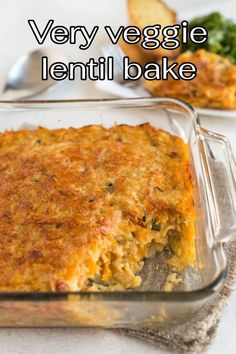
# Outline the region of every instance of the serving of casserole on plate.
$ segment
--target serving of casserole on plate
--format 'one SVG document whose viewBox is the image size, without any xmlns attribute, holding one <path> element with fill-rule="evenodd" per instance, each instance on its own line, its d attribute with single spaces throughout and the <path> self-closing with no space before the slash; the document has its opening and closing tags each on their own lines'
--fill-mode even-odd
<svg viewBox="0 0 236 354">
<path fill-rule="evenodd" d="M 192 316 L 220 287 L 223 283 L 227 265 L 222 244 L 235 234 L 235 185 L 234 174 L 235 163 L 228 143 L 224 138 L 201 128 L 193 109 L 182 102 L 167 98 L 160 99 L 150 98 L 129 100 L 0 102 L 0 201 L 1 238 L 0 255 L 0 326 L 80 326 L 95 325 L 112 327 L 119 326 L 167 325 L 184 321 Z"/>
<path fill-rule="evenodd" d="M 192 80 L 174 80 L 171 76 L 166 80 L 140 80 L 140 87 L 120 84 L 118 78 L 116 83 L 105 82 L 97 84 L 98 88 L 119 97 L 146 97 L 150 95 L 157 97 L 166 96 L 184 100 L 195 107 L 201 115 L 229 118 L 236 116 L 236 53 L 235 49 L 236 35 L 235 17 L 231 10 L 232 5 L 230 1 L 214 4 L 208 1 L 200 6 L 193 4 L 158 0 L 127 0 L 127 11 L 129 24 L 137 27 L 141 30 L 150 25 L 159 24 L 163 27 L 181 23 L 179 19 L 188 20 L 188 28 L 203 27 L 208 31 L 208 41 L 196 44 L 189 40 L 187 44 L 183 44 L 177 49 L 164 51 L 161 47 L 145 50 L 138 43 L 129 44 L 120 39 L 119 44 L 122 53 L 130 58 L 130 62 L 138 62 L 143 68 L 149 63 L 157 63 L 161 65 L 163 55 L 180 65 L 184 62 L 193 63 L 197 69 L 197 76 Z M 182 33 L 178 36 L 181 43 Z M 163 37 L 159 36 L 157 40 L 161 41 Z"/>
</svg>

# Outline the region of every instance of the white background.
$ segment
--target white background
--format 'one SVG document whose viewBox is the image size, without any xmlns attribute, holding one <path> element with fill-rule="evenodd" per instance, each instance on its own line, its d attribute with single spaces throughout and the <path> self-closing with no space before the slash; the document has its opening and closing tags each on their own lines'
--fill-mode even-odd
<svg viewBox="0 0 236 354">
<path fill-rule="evenodd" d="M 19 0 L 0 0 L 0 46 L 1 50 L 0 71 L 0 87 L 2 87 L 10 67 L 18 57 L 28 51 L 38 47 L 26 20 L 30 18 L 35 19 L 39 26 L 44 26 L 49 18 L 55 19 L 55 25 L 85 25 L 91 27 L 98 24 L 101 28 L 105 25 L 110 25 L 114 28 L 127 22 L 125 0 Z M 61 354 L 67 353 L 108 354 L 132 353 L 141 354 L 164 353 L 151 345 L 138 340 L 122 336 L 112 331 L 93 329 L 0 329 L 0 354 L 27 353 L 35 354 L 43 353 L 52 354 L 57 353 Z M 234 295 L 229 302 L 228 306 L 224 311 L 216 338 L 208 353 L 231 354 L 236 352 L 236 337 L 235 333 L 236 323 L 236 295 Z M 185 19 L 214 10 L 220 10 L 228 17 L 236 16 L 236 1 L 214 0 L 168 0 L 168 3 L 177 9 L 180 18 Z M 72 83 L 63 83 L 52 93 L 46 97 L 69 98 L 79 98 L 84 97 L 91 98 L 105 96 L 96 90 L 93 83 L 76 81 Z M 229 137 L 236 154 L 236 119 L 208 118 L 203 118 L 202 123 L 210 129 L 221 133 Z M 80 61 L 93 56 L 98 56 L 100 46 L 105 40 L 105 36 L 102 30 L 89 51 L 83 52 L 79 50 L 77 45 L 64 45 L 59 48 L 66 51 L 72 60 Z M 52 46 L 49 40 L 45 46 Z"/>
</svg>

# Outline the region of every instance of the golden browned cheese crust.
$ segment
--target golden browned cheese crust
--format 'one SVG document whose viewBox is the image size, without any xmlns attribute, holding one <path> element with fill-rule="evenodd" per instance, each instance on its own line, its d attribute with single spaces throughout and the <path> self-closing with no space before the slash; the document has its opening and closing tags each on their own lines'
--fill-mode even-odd
<svg viewBox="0 0 236 354">
<path fill-rule="evenodd" d="M 141 280 L 137 273 L 142 267 L 142 260 L 149 255 L 151 250 L 159 251 L 169 244 L 174 254 L 167 262 L 179 269 L 187 265 L 192 265 L 195 259 L 194 240 L 194 211 L 187 145 L 179 138 L 146 124 L 139 126 L 120 125 L 107 129 L 101 126 L 88 126 L 78 129 L 73 128 L 52 130 L 41 128 L 34 130 L 7 131 L 0 135 L 0 290 L 20 290 L 27 291 L 51 290 L 55 291 L 76 290 L 89 290 L 130 288 L 138 286 Z"/>
<path fill-rule="evenodd" d="M 190 81 L 181 80 L 177 81 L 171 78 L 165 81 L 144 81 L 145 87 L 155 96 L 168 96 L 184 100 L 197 107 L 204 108 L 236 109 L 236 66 L 232 64 L 226 59 L 216 54 L 210 53 L 202 49 L 194 53 L 187 52 L 180 55 L 176 60 L 180 64 L 186 62 L 194 63 L 197 68 L 197 74 L 196 78 Z"/>
</svg>

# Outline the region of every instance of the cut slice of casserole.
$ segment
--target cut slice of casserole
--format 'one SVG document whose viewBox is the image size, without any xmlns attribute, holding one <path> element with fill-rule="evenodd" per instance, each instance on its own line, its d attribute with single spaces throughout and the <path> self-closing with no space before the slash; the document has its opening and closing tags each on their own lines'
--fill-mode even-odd
<svg viewBox="0 0 236 354">
<path fill-rule="evenodd" d="M 169 246 L 173 255 L 166 261 L 177 270 L 181 270 L 187 265 L 193 265 L 195 258 L 194 235 L 194 217 L 193 195 L 187 145 L 179 138 L 147 124 L 137 126 L 120 125 L 107 129 L 101 126 L 88 126 L 78 129 L 73 128 L 52 130 L 41 128 L 33 130 L 8 131 L 0 134 L 0 291 L 17 291 L 115 290 L 138 287 L 142 281 L 137 273 L 141 270 L 145 257 L 151 256 Z"/>
</svg>

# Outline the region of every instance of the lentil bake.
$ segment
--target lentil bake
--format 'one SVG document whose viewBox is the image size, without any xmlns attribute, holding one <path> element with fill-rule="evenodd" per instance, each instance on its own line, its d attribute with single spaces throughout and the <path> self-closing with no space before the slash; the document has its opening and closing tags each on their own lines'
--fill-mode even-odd
<svg viewBox="0 0 236 354">
<path fill-rule="evenodd" d="M 166 262 L 178 271 L 189 265 L 193 265 L 195 260 L 194 235 L 194 221 L 195 215 L 192 196 L 192 185 L 187 146 L 180 138 L 169 134 L 148 124 L 136 126 L 120 125 L 107 129 L 101 126 L 88 126 L 78 129 L 74 128 L 51 130 L 40 128 L 33 130 L 6 131 L 0 135 L 0 291 L 34 291 L 119 290 L 138 287 L 142 281 L 138 274 L 144 263 L 145 258 L 154 255 L 168 246 L 173 253 Z"/>
<path fill-rule="evenodd" d="M 175 80 L 171 77 L 167 80 L 154 80 L 152 81 L 144 80 L 144 87 L 154 96 L 168 96 L 184 100 L 193 105 L 200 108 L 232 109 L 236 109 L 236 65 L 234 65 L 227 59 L 213 53 L 208 52 L 203 49 L 201 49 L 193 53 L 191 52 L 184 52 L 176 59 L 180 65 L 185 62 L 193 63 L 197 69 L 197 74 L 196 78 L 190 81 L 180 80 Z"/>
</svg>

